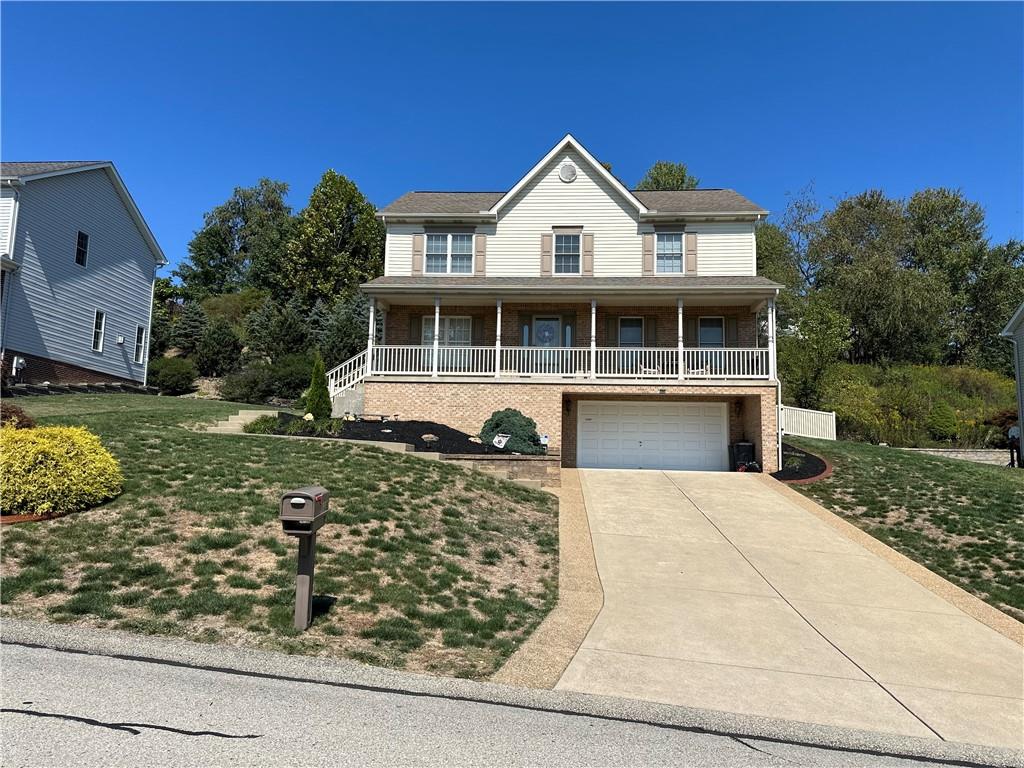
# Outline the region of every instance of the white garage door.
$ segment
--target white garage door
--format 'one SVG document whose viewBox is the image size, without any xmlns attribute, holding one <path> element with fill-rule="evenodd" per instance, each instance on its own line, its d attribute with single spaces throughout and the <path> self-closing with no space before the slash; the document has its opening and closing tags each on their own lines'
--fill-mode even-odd
<svg viewBox="0 0 1024 768">
<path fill-rule="evenodd" d="M 577 465 L 582 468 L 615 468 L 693 470 L 726 470 L 728 466 L 728 431 L 726 403 L 677 403 L 578 401 Z"/>
</svg>

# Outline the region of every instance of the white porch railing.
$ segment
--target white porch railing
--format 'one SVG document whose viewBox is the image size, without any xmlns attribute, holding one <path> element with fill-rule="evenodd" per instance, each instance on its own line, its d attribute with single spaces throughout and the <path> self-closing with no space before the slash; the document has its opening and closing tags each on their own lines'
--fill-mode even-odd
<svg viewBox="0 0 1024 768">
<path fill-rule="evenodd" d="M 367 364 L 367 351 L 364 350 L 338 366 L 330 370 L 327 374 L 329 391 L 332 397 L 342 391 L 349 388 L 360 381 L 365 377 Z"/>
<path fill-rule="evenodd" d="M 792 435 L 831 440 L 836 440 L 836 412 L 828 412 L 781 405 L 779 409 L 779 426 L 782 433 Z"/>
<path fill-rule="evenodd" d="M 596 348 L 592 356 L 590 347 L 545 348 L 541 347 L 496 347 L 449 346 L 438 348 L 436 373 L 445 376 L 496 376 L 500 378 L 531 377 L 662 379 L 730 379 L 743 378 L 766 379 L 770 377 L 768 348 L 645 348 Z M 428 345 L 376 345 L 372 348 L 369 375 L 421 375 L 434 373 L 434 348 Z"/>
</svg>

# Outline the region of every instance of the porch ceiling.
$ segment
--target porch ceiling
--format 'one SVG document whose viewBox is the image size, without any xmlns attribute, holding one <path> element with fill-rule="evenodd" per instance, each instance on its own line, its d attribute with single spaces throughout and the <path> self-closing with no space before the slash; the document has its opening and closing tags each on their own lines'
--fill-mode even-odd
<svg viewBox="0 0 1024 768">
<path fill-rule="evenodd" d="M 595 278 L 591 277 L 458 277 L 444 276 L 398 277 L 380 277 L 361 286 L 367 294 L 389 304 L 412 305 L 433 305 L 435 297 L 440 297 L 443 304 L 456 302 L 461 305 L 493 305 L 499 298 L 508 303 L 581 303 L 596 299 L 600 305 L 640 305 L 663 306 L 682 296 L 687 303 L 721 306 L 759 306 L 767 299 L 775 295 L 781 286 L 762 277 L 700 277 L 688 276 Z"/>
</svg>

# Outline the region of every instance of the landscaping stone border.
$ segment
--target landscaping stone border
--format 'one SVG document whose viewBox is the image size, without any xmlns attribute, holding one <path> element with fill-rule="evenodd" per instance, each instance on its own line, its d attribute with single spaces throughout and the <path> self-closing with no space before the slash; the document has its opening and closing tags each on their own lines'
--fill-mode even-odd
<svg viewBox="0 0 1024 768">
<path fill-rule="evenodd" d="M 559 500 L 559 594 L 556 606 L 522 645 L 490 679 L 495 683 L 539 689 L 553 689 L 581 645 L 603 606 L 604 595 L 597 569 L 588 518 L 578 472 L 574 469 L 562 469 L 560 486 L 552 491 Z"/>
<path fill-rule="evenodd" d="M 888 546 L 848 521 L 779 481 L 767 475 L 761 475 L 762 481 L 772 489 L 817 517 L 847 538 L 880 557 L 901 572 L 968 615 L 1019 645 L 1024 646 L 1024 624 L 1011 617 Z"/>
<path fill-rule="evenodd" d="M 778 480 L 787 485 L 804 485 L 813 483 L 827 478 L 831 476 L 833 472 L 833 467 L 831 463 L 827 458 L 813 454 L 825 464 L 825 469 L 819 474 L 809 478 L 805 478 L 789 480 Z"/>
<path fill-rule="evenodd" d="M 559 487 L 561 483 L 561 457 L 558 452 L 545 455 L 485 454 L 441 454 L 441 460 L 491 474 L 498 474 L 512 480 L 530 480 L 539 481 L 542 487 Z"/>
</svg>

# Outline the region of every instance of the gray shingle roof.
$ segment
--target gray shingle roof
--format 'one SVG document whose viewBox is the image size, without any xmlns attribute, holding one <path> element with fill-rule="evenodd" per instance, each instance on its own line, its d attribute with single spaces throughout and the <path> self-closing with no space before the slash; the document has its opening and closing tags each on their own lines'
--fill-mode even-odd
<svg viewBox="0 0 1024 768">
<path fill-rule="evenodd" d="M 96 160 L 92 161 L 50 161 L 28 162 L 0 162 L 0 177 L 7 178 L 15 178 L 78 168 L 104 163 L 109 161 Z"/>
<path fill-rule="evenodd" d="M 718 289 L 741 288 L 773 290 L 782 286 L 761 276 L 705 276 L 589 277 L 496 277 L 431 275 L 427 276 L 390 276 L 378 277 L 364 284 L 363 288 L 376 289 L 454 288 L 487 290 L 492 289 L 525 288 L 543 289 L 548 292 L 603 289 Z"/>
<path fill-rule="evenodd" d="M 651 212 L 664 213 L 767 213 L 763 208 L 730 189 L 700 189 L 673 191 L 631 191 Z M 378 212 L 385 215 L 408 214 L 441 215 L 476 214 L 493 206 L 506 193 L 502 192 L 408 192 Z"/>
</svg>

